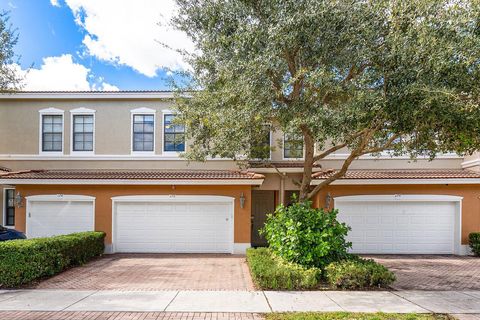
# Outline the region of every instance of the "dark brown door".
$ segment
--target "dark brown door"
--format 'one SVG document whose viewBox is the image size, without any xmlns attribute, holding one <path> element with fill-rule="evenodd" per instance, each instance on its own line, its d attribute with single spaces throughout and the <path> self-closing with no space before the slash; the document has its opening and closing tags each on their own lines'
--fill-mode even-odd
<svg viewBox="0 0 480 320">
<path fill-rule="evenodd" d="M 266 220 L 266 215 L 274 212 L 275 208 L 275 200 L 274 191 L 266 190 L 252 190 L 252 225 L 251 242 L 253 247 L 266 246 L 267 244 L 266 240 L 259 234 L 259 229 L 263 228 L 264 224 Z"/>
</svg>

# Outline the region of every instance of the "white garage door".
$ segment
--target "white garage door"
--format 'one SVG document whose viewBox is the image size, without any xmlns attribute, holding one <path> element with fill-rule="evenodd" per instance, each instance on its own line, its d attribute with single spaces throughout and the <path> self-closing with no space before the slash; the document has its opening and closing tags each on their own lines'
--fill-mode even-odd
<svg viewBox="0 0 480 320">
<path fill-rule="evenodd" d="M 115 202 L 115 252 L 121 252 L 192 253 L 231 253 L 233 245 L 233 201 L 229 198 L 225 201 L 216 201 L 210 198 L 199 197 L 198 200 L 180 197 L 173 199 L 164 199 L 160 197 L 157 201 Z"/>
<path fill-rule="evenodd" d="M 85 231 L 90 231 L 94 230 L 94 202 L 92 197 L 76 196 L 38 196 L 28 197 L 27 220 L 27 237 L 31 238 L 46 237 Z"/>
<path fill-rule="evenodd" d="M 357 197 L 342 197 L 335 199 L 335 206 L 339 211 L 338 219 L 352 228 L 347 239 L 353 243 L 352 252 L 358 253 L 387 254 L 451 254 L 455 252 L 456 220 L 456 214 L 457 202 L 447 201 L 420 201 L 416 199 L 412 201 L 395 201 L 395 196 L 392 201 L 373 200 L 361 201 L 361 195 Z M 377 196 L 382 199 L 386 196 Z"/>
</svg>

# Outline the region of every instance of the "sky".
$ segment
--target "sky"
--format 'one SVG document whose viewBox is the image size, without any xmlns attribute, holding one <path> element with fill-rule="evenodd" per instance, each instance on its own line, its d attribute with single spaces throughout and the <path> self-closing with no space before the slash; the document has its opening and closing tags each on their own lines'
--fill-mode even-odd
<svg viewBox="0 0 480 320">
<path fill-rule="evenodd" d="M 174 0 L 0 0 L 0 9 L 9 12 L 11 25 L 18 30 L 19 38 L 15 51 L 20 57 L 18 72 L 25 77 L 23 90 L 170 90 L 171 81 L 180 79 L 178 73 L 188 68 L 178 50 L 193 51 L 193 46 L 185 34 L 173 29 L 168 23 L 175 12 Z"/>
</svg>

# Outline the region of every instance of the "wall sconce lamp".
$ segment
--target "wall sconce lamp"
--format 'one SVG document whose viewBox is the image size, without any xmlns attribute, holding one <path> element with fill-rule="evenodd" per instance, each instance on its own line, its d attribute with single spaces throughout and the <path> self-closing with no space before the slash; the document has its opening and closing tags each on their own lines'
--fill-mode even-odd
<svg viewBox="0 0 480 320">
<path fill-rule="evenodd" d="M 14 199 L 15 203 L 15 205 L 18 207 L 16 208 L 21 208 L 23 205 L 23 201 L 24 197 L 19 193 L 21 192 L 17 192 L 17 193 Z"/>
<path fill-rule="evenodd" d="M 326 209 L 329 209 L 330 207 L 330 202 L 331 204 L 332 197 L 330 193 L 331 192 L 328 192 L 325 198 L 325 205 Z"/>
<path fill-rule="evenodd" d="M 242 192 L 239 199 L 240 203 L 240 207 L 243 209 L 245 207 L 245 203 L 246 199 L 244 193 Z"/>
</svg>

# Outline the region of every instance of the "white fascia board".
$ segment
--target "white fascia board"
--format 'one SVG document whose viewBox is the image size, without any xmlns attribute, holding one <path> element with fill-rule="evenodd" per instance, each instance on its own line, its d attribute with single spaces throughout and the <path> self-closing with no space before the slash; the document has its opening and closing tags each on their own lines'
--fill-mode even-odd
<svg viewBox="0 0 480 320">
<path fill-rule="evenodd" d="M 247 170 L 251 172 L 262 173 L 279 173 L 277 172 L 284 173 L 303 173 L 305 169 L 301 168 L 276 168 L 278 169 L 272 168 L 250 168 Z M 322 168 L 318 168 L 318 167 L 312 169 L 313 172 L 317 172 L 322 170 Z"/>
<path fill-rule="evenodd" d="M 425 185 L 434 185 L 457 184 L 480 184 L 480 178 L 449 178 L 447 179 L 341 179 L 333 181 L 330 185 Z M 311 181 L 311 185 L 318 185 L 325 180 L 321 179 L 315 179 Z"/>
<path fill-rule="evenodd" d="M 463 164 L 461 164 L 462 168 L 469 168 L 477 166 L 480 166 L 480 159 L 473 159 L 475 160 L 471 160 L 467 161 L 461 163 Z"/>
<path fill-rule="evenodd" d="M 23 185 L 261 185 L 265 179 L 241 179 L 219 180 L 210 179 L 200 180 L 134 180 L 122 179 L 124 180 L 80 179 L 8 179 L 8 176 L 5 180 L 0 178 L 0 184 Z"/>
<path fill-rule="evenodd" d="M 43 100 L 79 99 L 89 99 L 93 100 L 108 99 L 139 99 L 137 100 L 146 99 L 174 99 L 174 92 L 22 92 L 16 93 L 0 94 L 0 100 L 23 100 L 28 99 Z"/>
<path fill-rule="evenodd" d="M 178 155 L 157 155 L 150 153 L 148 154 L 135 154 L 113 155 L 101 155 L 103 154 L 88 155 L 56 154 L 55 155 L 49 154 L 13 154 L 15 155 L 7 154 L 0 154 L 0 160 L 37 160 L 42 161 L 46 160 L 51 161 L 82 160 L 93 160 L 116 161 L 126 161 L 130 160 L 134 161 L 143 160 L 164 160 L 183 161 L 188 162 L 187 159 Z M 234 162 L 234 160 L 225 158 L 207 158 L 208 161 L 230 161 Z"/>
<path fill-rule="evenodd" d="M 393 156 L 387 153 L 383 153 L 376 155 L 368 154 L 360 156 L 355 160 L 412 160 L 411 156 L 406 155 L 400 156 Z M 335 153 L 328 156 L 318 161 L 331 160 L 343 160 L 348 158 L 351 154 L 339 153 L 335 154 Z M 446 153 L 444 154 L 440 154 L 435 157 L 434 160 L 445 159 L 463 159 L 464 157 L 457 154 L 451 153 Z M 420 156 L 415 159 L 418 160 L 428 160 L 431 158 L 427 156 Z"/>
</svg>

